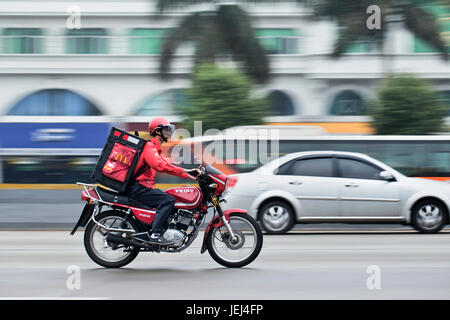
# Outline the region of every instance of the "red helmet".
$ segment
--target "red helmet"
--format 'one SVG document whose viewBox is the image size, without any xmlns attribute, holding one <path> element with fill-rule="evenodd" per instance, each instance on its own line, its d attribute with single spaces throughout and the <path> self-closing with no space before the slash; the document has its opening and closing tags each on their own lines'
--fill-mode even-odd
<svg viewBox="0 0 450 320">
<path fill-rule="evenodd" d="M 175 129 L 174 125 L 170 124 L 170 123 L 166 118 L 162 117 L 156 117 L 149 122 L 149 126 L 148 129 L 150 133 L 152 136 L 156 136 L 158 133 L 158 129 L 162 130 L 164 128 L 170 129 L 171 134 L 173 133 Z"/>
</svg>

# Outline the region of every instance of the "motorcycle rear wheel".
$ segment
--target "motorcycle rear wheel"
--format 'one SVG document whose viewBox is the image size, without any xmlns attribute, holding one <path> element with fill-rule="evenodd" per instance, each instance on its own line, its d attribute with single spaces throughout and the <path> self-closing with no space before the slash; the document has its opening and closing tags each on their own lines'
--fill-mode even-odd
<svg viewBox="0 0 450 320">
<path fill-rule="evenodd" d="M 233 241 L 224 225 L 212 228 L 207 235 L 206 244 L 209 253 L 214 260 L 225 267 L 234 268 L 239 268 L 247 265 L 254 261 L 259 254 L 263 244 L 263 237 L 262 232 L 257 222 L 251 217 L 246 214 L 238 213 L 230 213 L 230 225 L 237 239 Z"/>
<path fill-rule="evenodd" d="M 132 262 L 138 254 L 140 250 L 139 248 L 130 247 L 126 248 L 113 249 L 113 244 L 106 242 L 105 238 L 109 231 L 107 231 L 91 220 L 85 229 L 84 238 L 84 245 L 87 253 L 92 260 L 103 267 L 110 268 L 120 268 Z M 98 214 L 95 218 L 98 222 L 108 227 L 114 227 L 118 228 L 120 224 L 124 221 L 126 214 L 122 212 L 113 210 L 109 210 Z M 139 230 L 136 222 L 129 218 L 126 222 L 126 227 L 122 226 L 121 228 Z M 113 234 L 120 235 L 120 233 L 116 232 Z"/>
</svg>

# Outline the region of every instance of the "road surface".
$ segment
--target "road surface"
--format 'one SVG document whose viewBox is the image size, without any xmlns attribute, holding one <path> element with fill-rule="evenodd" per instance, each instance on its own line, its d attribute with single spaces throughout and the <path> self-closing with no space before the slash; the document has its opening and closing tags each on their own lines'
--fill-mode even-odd
<svg viewBox="0 0 450 320">
<path fill-rule="evenodd" d="M 200 255 L 202 233 L 191 247 L 179 254 L 168 254 L 142 253 L 127 267 L 120 269 L 105 269 L 92 262 L 84 251 L 82 230 L 71 237 L 68 231 L 0 231 L 0 298 L 162 299 L 231 299 L 235 300 L 258 299 L 450 299 L 450 230 L 446 229 L 441 233 L 433 235 L 419 234 L 413 231 L 363 232 L 346 232 L 342 230 L 333 232 L 299 231 L 280 236 L 264 235 L 264 245 L 260 255 L 254 262 L 242 269 L 227 269 L 216 263 L 207 253 Z"/>
</svg>

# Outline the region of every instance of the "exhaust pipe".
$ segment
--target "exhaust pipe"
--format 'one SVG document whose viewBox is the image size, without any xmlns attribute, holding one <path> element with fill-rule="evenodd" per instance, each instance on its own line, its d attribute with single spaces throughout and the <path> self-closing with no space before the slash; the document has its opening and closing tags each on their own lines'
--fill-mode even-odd
<svg viewBox="0 0 450 320">
<path fill-rule="evenodd" d="M 144 248 L 146 249 L 155 250 L 155 247 L 142 242 L 140 242 L 136 240 L 128 238 L 126 238 L 109 233 L 108 233 L 106 237 L 106 241 L 109 242 L 118 244 L 122 244 L 127 246 L 131 246 L 139 248 Z"/>
</svg>

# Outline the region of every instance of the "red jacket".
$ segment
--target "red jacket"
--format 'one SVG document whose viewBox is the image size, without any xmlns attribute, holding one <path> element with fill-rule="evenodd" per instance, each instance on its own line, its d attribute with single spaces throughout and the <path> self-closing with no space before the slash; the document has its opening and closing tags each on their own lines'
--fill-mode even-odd
<svg viewBox="0 0 450 320">
<path fill-rule="evenodd" d="M 170 164 L 161 154 L 161 147 L 155 136 L 154 138 L 147 142 L 139 159 L 136 167 L 133 174 L 136 174 L 144 164 L 147 164 L 149 168 L 144 171 L 136 180 L 142 185 L 148 188 L 152 188 L 156 183 L 154 179 L 156 172 L 164 172 L 173 175 L 181 177 L 187 180 L 188 174 L 184 172 L 182 168 Z"/>
</svg>

